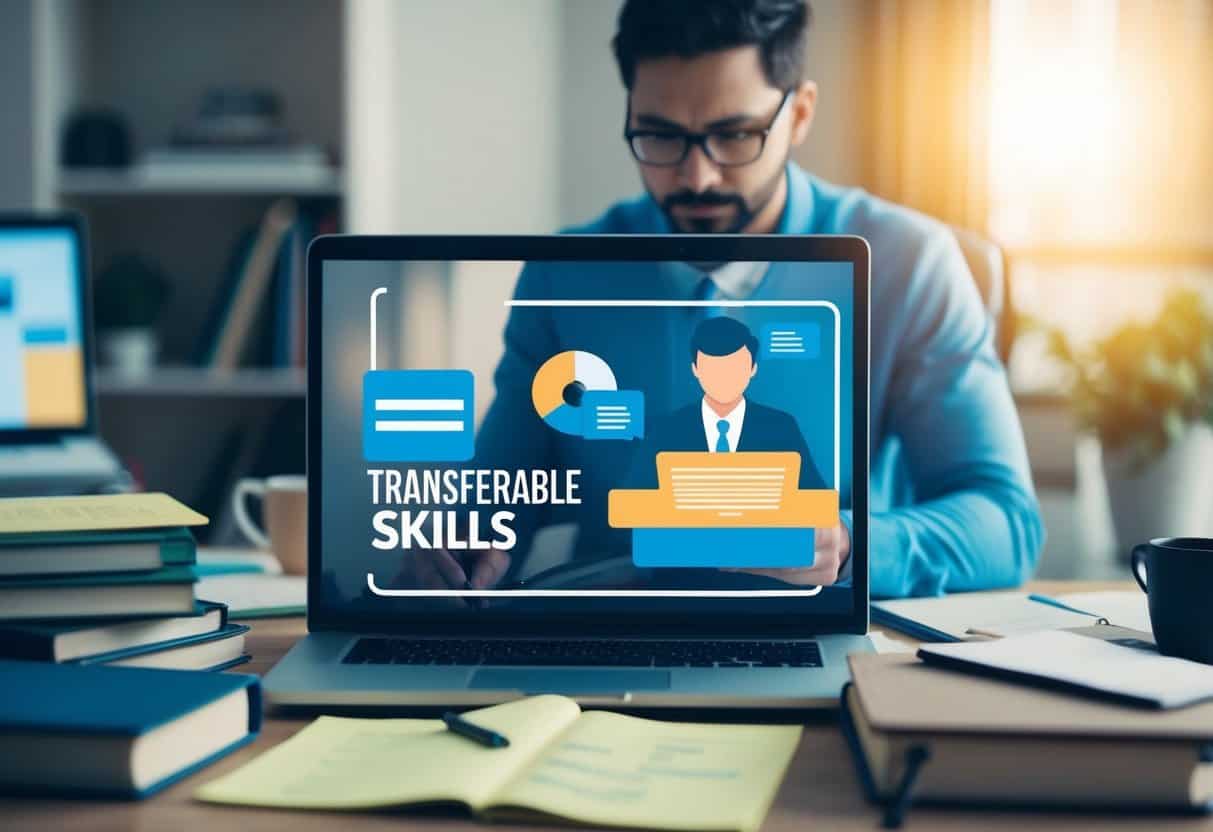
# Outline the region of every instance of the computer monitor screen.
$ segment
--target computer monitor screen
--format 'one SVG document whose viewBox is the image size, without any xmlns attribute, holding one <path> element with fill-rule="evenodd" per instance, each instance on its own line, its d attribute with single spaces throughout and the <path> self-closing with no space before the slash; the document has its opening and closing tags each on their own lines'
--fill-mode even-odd
<svg viewBox="0 0 1213 832">
<path fill-rule="evenodd" d="M 821 547 L 848 535 L 853 523 L 855 280 L 852 262 L 578 262 L 325 260 L 321 266 L 319 367 L 309 392 L 319 396 L 321 503 L 322 596 L 325 606 L 372 614 L 585 611 L 807 611 L 846 615 L 854 611 L 854 566 L 847 557 L 834 575 L 823 569 Z"/>
<path fill-rule="evenodd" d="M 87 424 L 87 396 L 84 336 L 81 330 L 82 287 L 79 242 L 76 230 L 70 226 L 0 227 L 0 377 L 4 390 L 0 398 L 0 431 L 77 429 Z"/>
</svg>

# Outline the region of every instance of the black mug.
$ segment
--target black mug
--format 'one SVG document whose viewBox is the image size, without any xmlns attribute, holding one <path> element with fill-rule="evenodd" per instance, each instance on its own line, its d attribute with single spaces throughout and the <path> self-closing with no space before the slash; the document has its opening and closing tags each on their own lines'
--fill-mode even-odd
<svg viewBox="0 0 1213 832">
<path fill-rule="evenodd" d="M 1213 665 L 1213 538 L 1157 538 L 1134 547 L 1131 558 L 1133 575 L 1147 596 L 1153 634 L 1160 653 Z"/>
</svg>

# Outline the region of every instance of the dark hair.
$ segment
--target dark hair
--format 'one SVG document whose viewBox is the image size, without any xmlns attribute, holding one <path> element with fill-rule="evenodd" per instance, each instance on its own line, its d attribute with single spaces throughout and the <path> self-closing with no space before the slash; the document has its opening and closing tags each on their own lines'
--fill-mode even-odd
<svg viewBox="0 0 1213 832">
<path fill-rule="evenodd" d="M 757 46 L 766 80 L 775 88 L 789 90 L 802 80 L 807 36 L 812 14 L 808 0 L 626 0 L 619 16 L 617 33 L 612 44 L 624 85 L 630 90 L 634 83 L 636 64 L 642 60 L 674 56 L 692 58 L 708 53 L 743 46 Z"/>
<path fill-rule="evenodd" d="M 692 336 L 690 348 L 692 365 L 696 363 L 699 351 L 709 356 L 729 356 L 743 347 L 748 349 L 753 363 L 757 363 L 758 340 L 744 323 L 733 318 L 722 316 L 713 316 L 705 319 L 697 326 Z"/>
</svg>

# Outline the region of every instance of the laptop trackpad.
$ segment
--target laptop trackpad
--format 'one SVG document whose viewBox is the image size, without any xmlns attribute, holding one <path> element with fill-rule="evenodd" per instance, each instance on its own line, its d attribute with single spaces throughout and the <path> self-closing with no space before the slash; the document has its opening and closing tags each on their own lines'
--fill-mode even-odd
<svg viewBox="0 0 1213 832">
<path fill-rule="evenodd" d="M 622 693 L 637 691 L 667 690 L 670 686 L 670 675 L 668 671 L 615 669 L 533 668 L 494 668 L 490 667 L 475 671 L 469 686 L 473 689 L 518 690 L 528 695 L 546 693 L 571 694 Z"/>
</svg>

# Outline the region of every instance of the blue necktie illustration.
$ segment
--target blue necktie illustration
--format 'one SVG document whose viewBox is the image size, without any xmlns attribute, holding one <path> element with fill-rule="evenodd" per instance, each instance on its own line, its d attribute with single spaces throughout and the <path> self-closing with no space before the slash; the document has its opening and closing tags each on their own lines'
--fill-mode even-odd
<svg viewBox="0 0 1213 832">
<path fill-rule="evenodd" d="M 725 298 L 724 294 L 711 276 L 705 276 L 696 288 L 694 299 L 701 301 L 712 301 Z M 719 317 L 725 314 L 725 307 L 717 306 L 702 307 L 703 317 Z"/>
<path fill-rule="evenodd" d="M 717 428 L 719 433 L 715 448 L 716 452 L 730 452 L 727 434 L 729 426 L 728 420 L 722 419 L 717 422 Z"/>
</svg>

